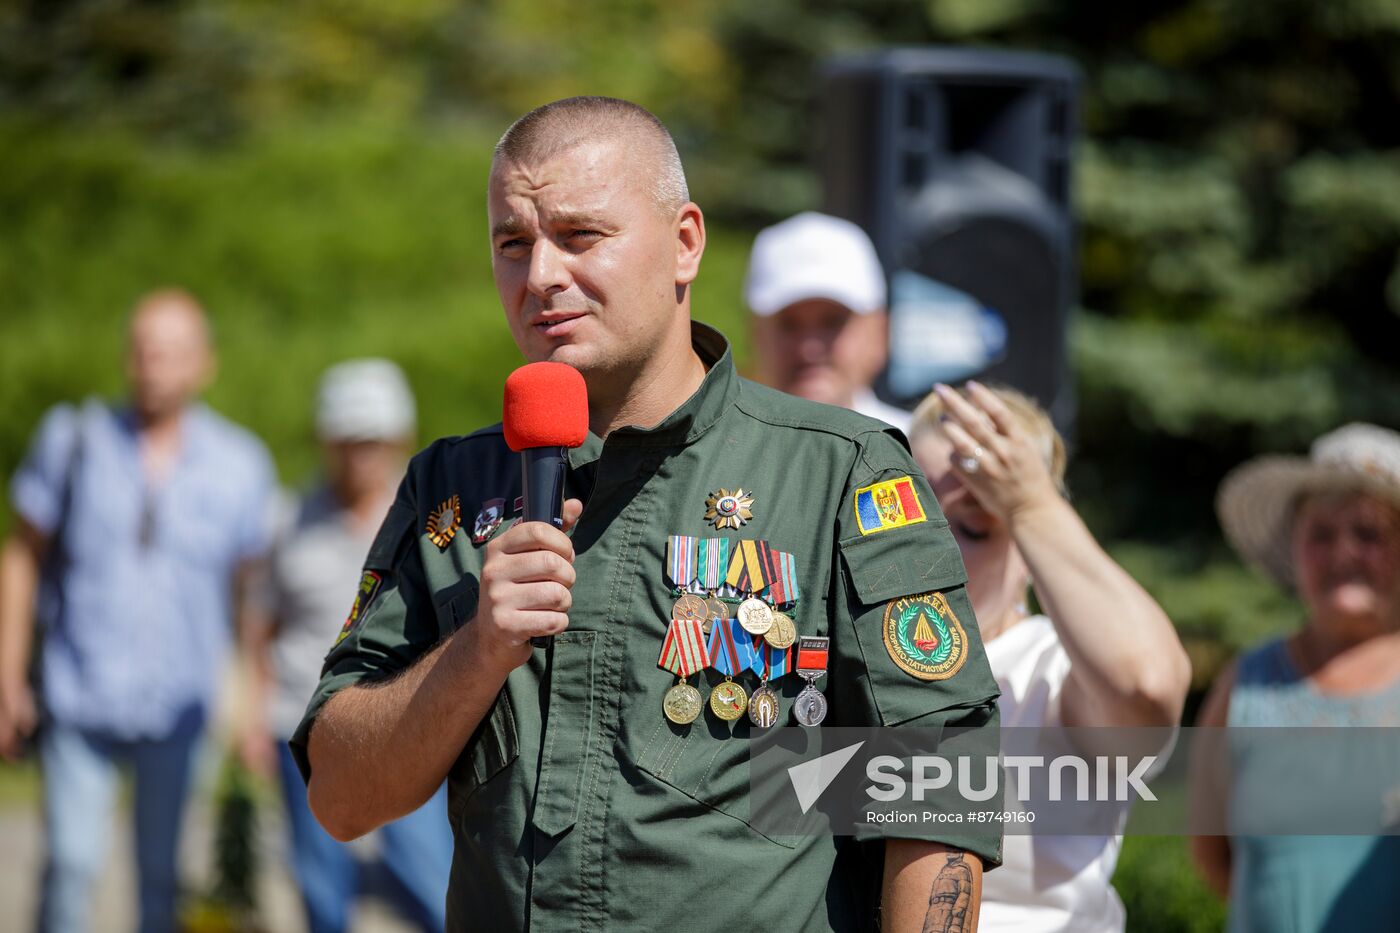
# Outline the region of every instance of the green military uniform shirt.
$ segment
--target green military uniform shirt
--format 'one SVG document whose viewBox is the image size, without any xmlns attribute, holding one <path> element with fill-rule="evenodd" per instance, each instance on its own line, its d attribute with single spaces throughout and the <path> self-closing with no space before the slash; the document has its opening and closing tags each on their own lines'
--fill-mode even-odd
<svg viewBox="0 0 1400 933">
<path fill-rule="evenodd" d="M 695 323 L 692 343 L 709 370 L 698 392 L 654 429 L 622 428 L 571 451 L 566 493 L 586 502 L 572 536 L 577 576 L 568 630 L 554 638 L 551 677 L 545 678 L 545 649 L 511 673 L 495 704 L 451 769 L 449 814 L 457 843 L 447 907 L 453 930 L 858 930 L 876 925 L 883 848 L 847 838 L 769 838 L 751 827 L 745 754 L 751 727 L 746 719 L 725 723 L 706 710 L 691 725 L 674 725 L 662 715 L 662 695 L 677 679 L 656 665 L 676 597 L 664 571 L 669 535 L 761 540 L 795 556 L 801 598 L 793 614 L 799 634 L 830 637 L 830 666 L 820 685 L 830 702 L 825 726 L 980 726 L 996 729 L 996 691 L 965 591 L 962 560 L 935 501 L 898 431 L 860 415 L 788 396 L 737 377 L 723 336 Z M 415 457 L 371 553 L 353 625 L 327 656 L 322 682 L 291 745 L 305 774 L 308 731 L 319 709 L 338 689 L 401 670 L 473 618 L 485 545 L 473 541 L 473 518 L 483 509 L 509 508 L 520 494 L 519 457 L 508 449 L 499 426 L 439 441 Z M 940 590 L 965 631 L 961 668 L 945 679 L 925 680 L 898 665 L 881 632 L 887 602 Z M 910 476 L 927 520 L 863 533 L 855 495 L 868 486 Z M 737 529 L 716 530 L 705 518 L 708 495 L 741 487 L 753 496 L 751 521 Z M 999 841 L 953 832 L 933 838 L 976 852 L 991 866 L 999 861 Z M 793 725 L 791 701 L 803 682 L 791 673 L 776 684 L 783 696 L 778 726 Z M 439 511 L 455 497 L 463 527 L 442 547 Z M 689 679 L 705 694 L 719 678 L 713 670 Z"/>
</svg>

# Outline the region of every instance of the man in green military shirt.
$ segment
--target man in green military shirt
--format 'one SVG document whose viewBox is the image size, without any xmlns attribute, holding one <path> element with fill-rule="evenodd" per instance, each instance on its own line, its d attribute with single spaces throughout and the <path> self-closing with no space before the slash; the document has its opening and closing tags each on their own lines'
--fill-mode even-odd
<svg viewBox="0 0 1400 933">
<path fill-rule="evenodd" d="M 771 838 L 752 826 L 744 753 L 762 727 L 716 703 L 687 720 L 662 698 L 679 678 L 704 690 L 729 680 L 755 685 L 716 639 L 737 635 L 748 663 L 764 643 L 743 633 L 782 614 L 831 661 L 823 682 L 829 726 L 996 727 L 996 688 L 982 651 L 956 545 L 901 436 L 872 419 L 771 391 L 738 377 L 724 337 L 690 318 L 690 297 L 705 245 L 704 216 L 690 199 L 673 141 L 658 120 L 632 103 L 575 97 L 537 109 L 515 123 L 497 146 L 488 188 L 494 274 L 509 327 L 525 358 L 567 363 L 586 377 L 590 422 L 587 442 L 569 453 L 564 534 L 546 523 L 502 521 L 519 510 L 520 469 L 498 426 L 436 442 L 415 458 L 367 559 L 361 590 L 292 747 L 308 780 L 311 809 L 334 836 L 348 840 L 419 807 L 446 776 L 456 850 L 447 910 L 451 929 L 581 929 L 974 930 L 983 865 L 999 860 L 999 844 L 985 836 L 891 839 Z M 797 711 L 793 656 L 774 648 L 758 668 L 778 695 L 776 726 L 818 717 L 810 693 Z M 939 663 L 913 656 L 931 645 L 912 634 L 889 637 L 889 607 L 938 605 Z M 710 652 L 684 597 L 712 608 L 747 600 L 740 630 L 725 611 L 708 618 Z M 554 635 L 550 648 L 532 648 L 531 636 Z"/>
</svg>

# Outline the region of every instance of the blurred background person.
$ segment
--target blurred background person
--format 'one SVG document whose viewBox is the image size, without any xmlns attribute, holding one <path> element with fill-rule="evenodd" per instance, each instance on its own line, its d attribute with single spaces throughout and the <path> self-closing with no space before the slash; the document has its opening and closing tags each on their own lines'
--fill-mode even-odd
<svg viewBox="0 0 1400 933">
<path fill-rule="evenodd" d="M 115 406 L 91 399 L 79 408 L 62 404 L 46 414 L 10 487 L 17 523 L 0 556 L 0 753 L 13 758 L 37 727 L 47 848 L 38 923 L 40 930 L 67 933 L 88 929 L 91 889 L 105 859 L 120 765 L 133 770 L 140 930 L 155 933 L 175 930 L 176 854 L 194 757 L 230 642 L 237 605 L 267 544 L 274 469 L 260 441 L 196 401 L 215 369 L 207 318 L 194 297 L 166 289 L 141 297 L 130 319 L 127 364 L 130 401 Z M 26 676 L 37 622 L 41 630 L 38 665 L 41 693 L 37 704 Z"/>
<path fill-rule="evenodd" d="M 751 314 L 753 348 L 757 379 L 774 388 L 815 401 L 847 408 L 909 431 L 910 413 L 880 401 L 870 387 L 887 360 L 886 279 L 874 247 L 864 230 L 850 221 L 814 212 L 804 212 L 759 232 L 752 249 L 743 293 Z"/>
<path fill-rule="evenodd" d="M 1247 650 L 1217 678 L 1202 707 L 1197 725 L 1217 727 L 1296 726 L 1303 727 L 1400 726 L 1400 433 L 1368 424 L 1351 424 L 1316 439 L 1309 457 L 1266 455 L 1245 463 L 1224 479 L 1217 500 L 1217 511 L 1228 540 L 1244 560 L 1299 597 L 1307 616 L 1302 629 Z M 1228 900 L 1230 931 L 1327 931 L 1393 929 L 1400 915 L 1400 836 L 1193 836 L 1191 849 L 1200 872 Z M 1251 771 L 1249 759 L 1231 757 L 1232 788 L 1210 785 L 1203 769 L 1195 775 L 1197 797 L 1204 795 L 1228 823 L 1228 800 L 1251 782 L 1278 780 L 1276 775 Z"/>
<path fill-rule="evenodd" d="M 1170 621 L 1157 603 L 1098 544 L 1064 495 L 1065 446 L 1046 413 L 1020 392 L 969 382 L 965 396 L 941 384 L 914 412 L 911 443 L 957 539 L 967 572 L 969 593 L 992 670 L 1001 690 L 999 706 L 1002 727 L 1170 727 L 1178 723 L 1190 680 L 1190 663 Z M 1026 835 L 1005 834 L 1002 867 L 985 875 L 979 931 L 1123 931 L 1124 908 L 1110 883 L 1122 841 L 1121 834 L 1097 836 Z M 1030 615 L 1026 601 L 1031 585 L 1045 614 Z M 1122 753 L 1122 749 L 1080 749 L 1089 754 Z"/>
<path fill-rule="evenodd" d="M 313 492 L 287 504 L 270 560 L 264 624 L 248 626 L 247 650 L 254 680 L 249 727 L 240 744 L 244 763 L 261 774 L 277 770 L 291 839 L 293 867 L 311 933 L 338 933 L 347 929 L 361 877 L 354 851 L 324 831 L 309 809 L 305 785 L 287 746 L 320 679 L 323 659 L 347 621 L 367 552 L 393 498 L 415 436 L 415 402 L 402 371 L 386 359 L 361 359 L 341 363 L 327 370 L 320 383 L 315 420 L 325 477 Z M 443 787 L 419 810 L 383 827 L 376 836 L 392 899 L 406 918 L 425 931 L 442 931 L 453 846 Z"/>
</svg>

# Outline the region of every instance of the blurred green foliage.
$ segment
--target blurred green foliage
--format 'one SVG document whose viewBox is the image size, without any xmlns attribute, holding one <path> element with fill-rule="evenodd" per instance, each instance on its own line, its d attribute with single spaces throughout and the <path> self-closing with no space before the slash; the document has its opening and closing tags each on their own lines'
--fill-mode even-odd
<svg viewBox="0 0 1400 933">
<path fill-rule="evenodd" d="M 1076 164 L 1082 303 L 1072 340 L 1080 408 L 1071 484 L 1077 504 L 1106 545 L 1163 603 L 1189 643 L 1200 688 L 1238 647 L 1299 624 L 1297 603 L 1237 561 L 1219 538 L 1213 494 L 1226 470 L 1261 451 L 1303 451 L 1314 436 L 1351 419 L 1400 425 L 1400 55 L 1400 5 L 1391 0 L 1156 0 L 1132 5 L 1093 0 L 709 0 L 617 0 L 583 7 L 551 0 L 407 0 L 389 5 L 356 0 L 0 0 L 0 406 L 0 473 L 10 473 L 43 409 L 56 400 L 119 392 L 122 318 L 135 295 L 159 283 L 182 283 L 207 301 L 216 322 L 223 366 L 210 401 L 269 440 L 288 482 L 303 481 L 315 467 L 308 405 L 319 370 L 345 356 L 379 353 L 403 363 L 421 400 L 423 439 L 495 420 L 502 376 L 520 360 L 500 321 L 486 253 L 482 192 L 491 140 L 523 109 L 573 92 L 624 95 L 652 108 L 674 129 L 712 228 L 695 308 L 745 348 L 739 290 L 748 239 L 758 224 L 819 201 L 810 155 L 822 114 L 816 72 L 824 56 L 881 45 L 950 42 L 1053 51 L 1073 57 L 1083 71 L 1083 140 Z M 1165 872 L 1178 880 L 1149 846 L 1127 848 L 1124 872 Z"/>
<path fill-rule="evenodd" d="M 224 366 L 211 401 L 267 436 L 291 480 L 312 469 L 306 399 L 319 369 L 344 356 L 378 352 L 404 363 L 423 402 L 423 437 L 461 430 L 494 417 L 499 377 L 517 357 L 497 319 L 482 229 L 482 186 L 490 140 L 527 107 L 570 93 L 619 94 L 645 103 L 670 124 L 687 158 L 694 190 L 709 212 L 713 240 L 696 307 L 742 343 L 738 288 L 747 239 L 757 224 L 818 202 L 811 152 L 821 117 L 817 73 L 825 56 L 881 45 L 946 42 L 1042 49 L 1071 56 L 1084 72 L 1083 141 L 1076 161 L 1083 306 L 1072 335 L 1080 405 L 1072 488 L 1091 525 L 1119 558 L 1130 559 L 1194 644 L 1199 688 L 1237 647 L 1297 622 L 1297 612 L 1222 547 L 1211 504 L 1222 475 L 1261 450 L 1302 451 L 1315 435 L 1353 418 L 1400 424 L 1400 42 L 1400 7 L 1391 0 L 1162 0 L 1126 6 L 1095 0 L 769 0 L 619 0 L 582 7 L 550 0 L 406 0 L 391 7 L 357 0 L 0 0 L 0 288 L 6 296 L 0 330 L 1 470 L 12 469 L 41 408 L 56 399 L 117 390 L 121 316 L 133 297 L 156 282 L 180 282 L 207 299 L 218 323 Z"/>
<path fill-rule="evenodd" d="M 31 806 L 37 803 L 39 795 L 39 780 L 37 762 L 32 758 L 17 763 L 0 762 L 0 810 L 8 810 L 20 806 Z"/>
<path fill-rule="evenodd" d="M 1149 836 L 1129 836 L 1124 839 L 1114 883 L 1127 912 L 1129 929 L 1133 933 L 1215 933 L 1225 928 L 1225 906 L 1195 872 L 1191 864 L 1187 837 Z"/>
<path fill-rule="evenodd" d="M 127 311 L 134 297 L 157 284 L 180 283 L 208 305 L 219 346 L 220 372 L 207 398 L 222 413 L 257 430 L 277 455 L 285 479 L 300 483 L 314 471 L 316 453 L 311 441 L 311 401 L 322 369 L 347 357 L 376 354 L 403 364 L 419 399 L 421 438 L 462 433 L 499 419 L 501 382 L 522 360 L 504 326 L 491 275 L 484 206 L 490 146 L 474 131 L 338 123 L 255 136 L 212 150 L 145 144 L 124 134 L 0 126 L 0 240 L 0 287 L 6 311 L 0 321 L 0 406 L 12 415 L 0 423 L 0 473 L 12 472 L 44 408 L 59 400 L 121 393 L 123 336 Z M 743 331 L 737 298 L 747 242 L 717 231 L 707 254 L 704 280 L 697 288 L 697 315 L 734 334 Z"/>
<path fill-rule="evenodd" d="M 236 929 L 246 930 L 253 927 L 252 917 L 256 915 L 258 898 L 256 892 L 259 867 L 259 853 L 257 843 L 257 805 L 254 777 L 231 759 L 224 764 L 215 794 L 215 877 L 208 903 L 224 910 L 230 918 L 236 918 Z"/>
</svg>

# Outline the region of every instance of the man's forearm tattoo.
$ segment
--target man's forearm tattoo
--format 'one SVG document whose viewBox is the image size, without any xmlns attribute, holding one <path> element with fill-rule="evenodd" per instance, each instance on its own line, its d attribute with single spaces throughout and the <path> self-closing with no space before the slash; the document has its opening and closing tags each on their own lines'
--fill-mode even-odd
<svg viewBox="0 0 1400 933">
<path fill-rule="evenodd" d="M 947 854 L 945 863 L 934 880 L 922 933 L 963 933 L 970 928 L 969 916 L 973 906 L 973 873 L 962 852 Z"/>
</svg>

